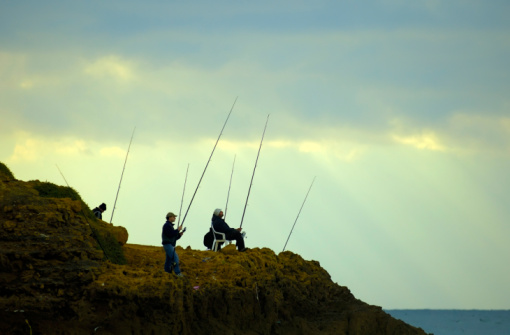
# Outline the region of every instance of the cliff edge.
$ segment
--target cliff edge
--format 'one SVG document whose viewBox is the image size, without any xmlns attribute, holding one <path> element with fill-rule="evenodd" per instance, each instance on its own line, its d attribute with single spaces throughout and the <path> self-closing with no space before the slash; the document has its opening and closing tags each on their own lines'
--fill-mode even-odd
<svg viewBox="0 0 510 335">
<path fill-rule="evenodd" d="M 219 252 L 177 248 L 185 278 L 180 278 L 162 271 L 165 255 L 162 247 L 127 244 L 128 235 L 126 230 L 94 218 L 89 208 L 73 189 L 35 181 L 17 181 L 6 166 L 0 163 L 0 334 L 217 334 L 400 334 L 425 334 L 424 331 L 393 318 L 379 307 L 367 304 L 355 298 L 347 288 L 332 282 L 328 273 L 315 261 L 306 261 L 298 255 L 288 251 L 277 254 L 266 248 L 255 248 L 239 254 L 232 245 L 225 247 Z"/>
</svg>

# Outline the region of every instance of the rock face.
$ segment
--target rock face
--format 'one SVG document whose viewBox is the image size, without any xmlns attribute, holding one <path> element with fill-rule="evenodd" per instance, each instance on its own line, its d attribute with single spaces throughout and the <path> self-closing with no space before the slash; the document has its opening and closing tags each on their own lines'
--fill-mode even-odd
<svg viewBox="0 0 510 335">
<path fill-rule="evenodd" d="M 355 298 L 348 289 L 332 282 L 328 273 L 316 261 L 305 261 L 300 256 L 287 251 L 277 255 L 271 249 L 252 249 L 239 254 L 233 245 L 226 246 L 219 252 L 177 248 L 185 278 L 179 278 L 162 270 L 165 256 L 162 247 L 125 244 L 128 236 L 125 230 L 86 216 L 83 202 L 66 198 L 41 197 L 35 186 L 37 182 L 22 182 L 2 173 L 0 168 L 0 334 L 263 334 L 425 334 L 422 330 L 411 326 L 386 314 L 380 307 L 369 305 Z M 105 254 L 94 237 L 93 225 L 97 228 L 99 223 L 103 229 L 110 230 L 123 251 L 126 265 L 119 265 L 105 259 Z"/>
</svg>

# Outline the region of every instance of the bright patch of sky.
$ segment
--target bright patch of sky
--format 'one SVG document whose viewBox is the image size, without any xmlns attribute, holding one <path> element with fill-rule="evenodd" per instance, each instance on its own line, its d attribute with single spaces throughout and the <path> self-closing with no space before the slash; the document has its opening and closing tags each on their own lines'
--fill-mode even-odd
<svg viewBox="0 0 510 335">
<path fill-rule="evenodd" d="M 270 116 L 244 220 L 248 247 L 268 247 L 280 253 L 312 179 L 317 177 L 286 249 L 320 262 L 338 284 L 348 286 L 359 299 L 386 308 L 449 308 L 508 309 L 510 273 L 506 258 L 509 253 L 510 125 L 510 71 L 507 64 L 510 57 L 510 4 L 505 1 L 382 1 L 254 2 L 231 2 L 93 1 L 79 3 L 63 1 L 0 1 L 0 159 L 22 180 L 38 179 L 64 184 L 57 167 L 91 207 L 106 201 L 110 218 L 131 134 L 136 129 L 112 223 L 127 227 L 130 243 L 158 245 L 166 211 L 179 211 L 186 169 L 190 166 L 181 218 L 185 212 L 232 104 L 239 97 L 186 219 L 187 233 L 179 244 L 200 249 L 214 208 L 225 208 L 234 155 L 236 162 L 226 221 L 232 226 L 239 226 L 266 118 Z"/>
</svg>

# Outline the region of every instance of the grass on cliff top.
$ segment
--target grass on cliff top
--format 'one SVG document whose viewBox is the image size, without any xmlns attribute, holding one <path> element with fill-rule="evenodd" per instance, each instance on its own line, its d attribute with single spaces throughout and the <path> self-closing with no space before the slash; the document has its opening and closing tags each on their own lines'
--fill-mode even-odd
<svg viewBox="0 0 510 335">
<path fill-rule="evenodd" d="M 70 187 L 61 186 L 48 182 L 32 181 L 35 183 L 34 187 L 39 193 L 40 197 L 57 198 L 69 198 L 73 200 L 78 200 L 83 201 L 77 191 Z"/>
<path fill-rule="evenodd" d="M 15 180 L 15 178 L 11 171 L 10 170 L 4 163 L 0 162 L 0 175 L 4 175 L 8 179 Z"/>
<path fill-rule="evenodd" d="M 34 184 L 33 188 L 36 189 L 41 197 L 50 198 L 69 198 L 73 200 L 79 200 L 82 204 L 82 208 L 86 208 L 82 212 L 86 218 L 91 220 L 95 220 L 96 218 L 93 213 L 89 206 L 83 201 L 81 197 L 77 191 L 70 187 L 65 186 L 61 186 L 48 182 L 41 182 L 37 180 L 36 181 L 32 181 Z"/>
</svg>

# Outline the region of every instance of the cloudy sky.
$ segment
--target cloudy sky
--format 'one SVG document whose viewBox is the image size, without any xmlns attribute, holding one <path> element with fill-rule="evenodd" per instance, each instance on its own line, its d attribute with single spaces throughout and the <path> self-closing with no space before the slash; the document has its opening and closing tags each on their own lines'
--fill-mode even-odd
<svg viewBox="0 0 510 335">
<path fill-rule="evenodd" d="M 309 260 L 317 260 L 338 284 L 349 287 L 357 299 L 386 308 L 510 309 L 509 270 L 510 166 L 510 3 L 506 1 L 457 0 L 303 1 L 191 1 L 0 1 L 0 158 L 20 180 L 36 179 L 66 185 L 57 167 L 92 209 L 104 201 L 109 207 L 103 218 L 128 229 L 130 244 L 160 245 L 161 228 L 167 211 L 181 212 L 188 230 L 178 244 L 204 250 L 202 242 L 215 208 L 227 208 L 226 221 L 235 228 L 243 218 L 247 247 L 267 247 L 280 253 L 293 225 L 298 220 L 286 248 Z M 200 185 L 196 188 L 235 98 L 237 100 Z M 267 126 L 246 209 L 245 204 L 266 119 Z M 299 210 L 313 179 L 316 178 L 299 217 Z M 134 135 L 124 171 L 124 164 L 133 130 Z M 122 184 L 116 197 L 122 172 Z"/>
</svg>

